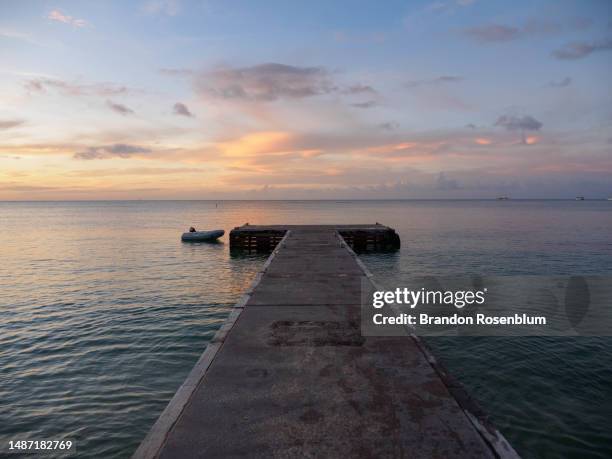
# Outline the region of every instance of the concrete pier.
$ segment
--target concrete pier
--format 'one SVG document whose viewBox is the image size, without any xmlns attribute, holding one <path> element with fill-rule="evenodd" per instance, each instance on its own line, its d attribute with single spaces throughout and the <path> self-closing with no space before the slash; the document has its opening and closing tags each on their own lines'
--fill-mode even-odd
<svg viewBox="0 0 612 459">
<path fill-rule="evenodd" d="M 346 457 L 473 458 L 518 457 L 500 433 L 490 425 L 417 337 L 363 337 L 360 332 L 360 308 L 361 280 L 371 276 L 342 237 L 337 226 L 285 227 L 283 236 L 243 299 L 238 303 L 201 358 L 133 456 L 137 458 L 294 457 Z"/>
<path fill-rule="evenodd" d="M 335 225 L 309 226 L 310 230 L 319 229 L 326 231 L 337 231 L 350 248 L 356 252 L 381 251 L 394 251 L 400 248 L 400 239 L 395 230 L 379 223 L 368 225 Z M 230 233 L 230 249 L 246 252 L 268 252 L 274 249 L 287 232 L 293 229 L 300 230 L 305 226 L 287 225 L 251 225 L 247 224 L 233 229 Z"/>
</svg>

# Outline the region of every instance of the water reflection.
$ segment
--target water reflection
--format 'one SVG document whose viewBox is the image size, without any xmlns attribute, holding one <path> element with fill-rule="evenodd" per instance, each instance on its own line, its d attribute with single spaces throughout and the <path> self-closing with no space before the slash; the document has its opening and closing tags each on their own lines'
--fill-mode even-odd
<svg viewBox="0 0 612 459">
<path fill-rule="evenodd" d="M 0 418 L 12 421 L 0 424 L 0 442 L 19 435 L 30 438 L 74 437 L 83 456 L 128 457 L 152 425 L 228 313 L 266 259 L 266 255 L 230 254 L 228 233 L 216 244 L 182 244 L 179 237 L 188 227 L 229 229 L 244 224 L 347 224 L 380 222 L 396 229 L 402 240 L 401 252 L 361 256 L 372 272 L 380 276 L 466 274 L 612 274 L 612 210 L 607 202 L 488 202 L 484 201 L 286 202 L 157 202 L 0 203 L 0 368 Z M 440 343 L 437 350 L 454 364 L 453 372 L 468 382 L 515 444 L 533 446 L 533 441 L 553 418 L 545 443 L 552 455 L 565 456 L 579 442 L 589 442 L 601 451 L 612 439 L 598 428 L 606 425 L 601 394 L 610 378 L 610 343 L 503 342 L 487 340 L 458 346 L 456 341 Z"/>
</svg>

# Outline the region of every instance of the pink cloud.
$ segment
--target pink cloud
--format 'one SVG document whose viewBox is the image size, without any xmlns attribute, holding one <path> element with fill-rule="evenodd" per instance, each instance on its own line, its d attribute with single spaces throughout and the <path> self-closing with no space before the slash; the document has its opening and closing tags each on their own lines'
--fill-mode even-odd
<svg viewBox="0 0 612 459">
<path fill-rule="evenodd" d="M 47 18 L 53 21 L 60 22 L 71 25 L 75 27 L 81 28 L 85 27 L 90 24 L 85 20 L 76 18 L 72 16 L 63 14 L 58 10 L 53 10 L 48 14 Z"/>
</svg>

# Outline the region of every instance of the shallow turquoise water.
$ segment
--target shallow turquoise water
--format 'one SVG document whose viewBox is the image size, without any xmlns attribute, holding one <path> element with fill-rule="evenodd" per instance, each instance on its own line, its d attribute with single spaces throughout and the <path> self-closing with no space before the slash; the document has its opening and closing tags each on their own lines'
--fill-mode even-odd
<svg viewBox="0 0 612 459">
<path fill-rule="evenodd" d="M 397 254 L 367 255 L 361 257 L 375 274 L 398 280 L 413 274 L 612 274 L 612 204 L 608 202 L 540 201 L 228 202 L 191 202 L 0 203 L 0 421 L 0 439 L 69 437 L 76 439 L 80 457 L 129 457 L 188 372 L 266 257 L 230 257 L 227 240 L 215 245 L 181 244 L 180 233 L 188 226 L 229 229 L 244 223 L 364 223 L 378 221 L 396 228 L 402 237 L 403 249 Z M 601 338 L 440 338 L 428 341 L 443 361 L 490 413 L 498 426 L 524 457 L 612 457 L 612 435 L 609 428 L 612 394 L 612 340 Z"/>
</svg>

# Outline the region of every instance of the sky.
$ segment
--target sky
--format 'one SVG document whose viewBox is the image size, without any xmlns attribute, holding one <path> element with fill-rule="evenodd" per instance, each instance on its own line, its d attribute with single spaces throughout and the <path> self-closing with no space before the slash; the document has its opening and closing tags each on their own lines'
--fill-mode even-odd
<svg viewBox="0 0 612 459">
<path fill-rule="evenodd" d="M 308 199 L 493 198 L 503 195 L 518 198 L 612 197 L 612 2 L 589 0 L 521 1 L 472 0 L 352 2 L 326 0 L 310 2 L 209 0 L 73 1 L 0 1 L 0 200 L 179 199 Z"/>
</svg>

